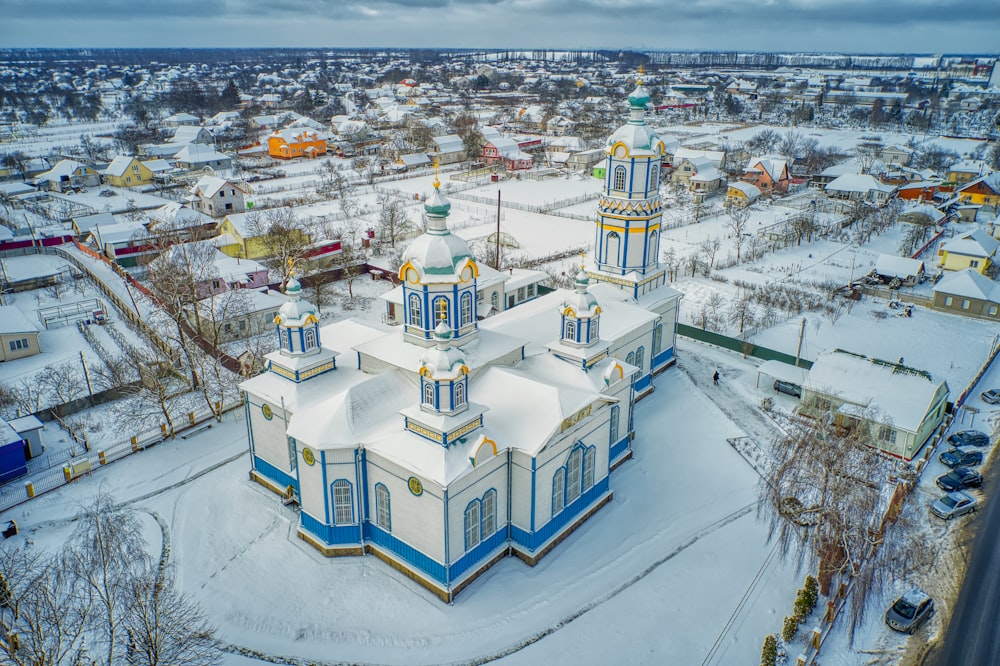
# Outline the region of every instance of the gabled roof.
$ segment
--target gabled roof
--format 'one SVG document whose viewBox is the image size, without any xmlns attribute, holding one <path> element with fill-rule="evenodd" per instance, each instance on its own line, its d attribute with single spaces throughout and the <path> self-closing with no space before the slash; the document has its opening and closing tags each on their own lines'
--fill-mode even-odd
<svg viewBox="0 0 1000 666">
<path fill-rule="evenodd" d="M 896 190 L 894 186 L 881 183 L 877 178 L 868 174 L 864 174 L 853 173 L 839 176 L 826 185 L 826 190 L 849 192 L 867 193 L 873 191 L 885 193 L 890 193 Z"/>
<path fill-rule="evenodd" d="M 729 184 L 729 188 L 737 190 L 741 192 L 751 201 L 755 200 L 761 196 L 761 190 L 752 184 L 741 181 L 737 181 Z"/>
<path fill-rule="evenodd" d="M 1000 246 L 1000 242 L 990 236 L 981 228 L 963 233 L 942 243 L 941 248 L 947 252 L 973 257 L 992 257 Z"/>
<path fill-rule="evenodd" d="M 773 181 L 777 182 L 781 180 L 783 176 L 787 178 L 787 160 L 783 158 L 770 156 L 768 157 L 754 158 L 749 161 L 744 171 L 764 171 Z"/>
<path fill-rule="evenodd" d="M 1000 172 L 997 172 L 975 179 L 959 188 L 958 192 L 963 192 L 976 186 L 981 184 L 987 189 L 994 194 L 1000 194 Z"/>
<path fill-rule="evenodd" d="M 125 173 L 136 158 L 132 156 L 116 156 L 109 165 L 105 168 L 104 173 L 108 176 L 119 177 L 125 174 Z"/>
<path fill-rule="evenodd" d="M 192 195 L 210 198 L 214 197 L 223 187 L 228 186 L 243 190 L 242 188 L 225 179 L 209 175 L 205 175 L 200 178 L 190 191 Z"/>
<path fill-rule="evenodd" d="M 913 276 L 915 276 L 924 271 L 924 264 L 921 260 L 897 256 L 881 254 L 876 261 L 875 270 L 878 275 L 903 279 Z"/>
<path fill-rule="evenodd" d="M 15 306 L 0 306 L 0 333 L 5 334 L 10 334 L 38 332 L 38 327 L 33 323 Z"/>
<path fill-rule="evenodd" d="M 1000 285 L 972 268 L 945 274 L 933 287 L 933 292 L 956 296 L 976 299 L 1000 304 Z"/>
<path fill-rule="evenodd" d="M 188 144 L 174 155 L 174 160 L 178 162 L 194 163 L 229 160 L 229 157 L 204 144 Z"/>
</svg>

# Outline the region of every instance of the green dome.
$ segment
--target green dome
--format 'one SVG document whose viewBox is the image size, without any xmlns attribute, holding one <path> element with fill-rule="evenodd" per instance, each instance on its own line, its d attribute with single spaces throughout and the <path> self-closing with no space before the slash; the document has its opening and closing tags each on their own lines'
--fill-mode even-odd
<svg viewBox="0 0 1000 666">
<path fill-rule="evenodd" d="M 645 109 L 651 98 L 641 83 L 639 83 L 627 99 L 630 106 L 634 108 L 640 108 Z"/>
<path fill-rule="evenodd" d="M 450 202 L 442 195 L 438 187 L 436 185 L 434 190 L 425 203 L 425 211 L 429 216 L 446 217 L 449 213 L 451 206 Z"/>
</svg>

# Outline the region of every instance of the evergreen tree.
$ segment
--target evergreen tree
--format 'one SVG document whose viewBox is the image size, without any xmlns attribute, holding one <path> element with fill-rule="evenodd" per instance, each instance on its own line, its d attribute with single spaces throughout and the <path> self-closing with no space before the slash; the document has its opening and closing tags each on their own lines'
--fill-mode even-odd
<svg viewBox="0 0 1000 666">
<path fill-rule="evenodd" d="M 240 94 L 234 81 L 230 80 L 222 91 L 219 98 L 221 106 L 225 109 L 234 109 L 240 104 Z"/>
</svg>

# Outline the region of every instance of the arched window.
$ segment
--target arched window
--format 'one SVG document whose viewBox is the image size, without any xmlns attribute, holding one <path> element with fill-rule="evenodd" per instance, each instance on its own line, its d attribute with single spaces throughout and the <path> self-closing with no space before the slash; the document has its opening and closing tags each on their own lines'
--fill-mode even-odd
<svg viewBox="0 0 1000 666">
<path fill-rule="evenodd" d="M 495 490 L 489 490 L 483 497 L 481 511 L 482 515 L 481 526 L 481 538 L 485 539 L 492 535 L 496 530 L 496 503 L 497 495 Z"/>
<path fill-rule="evenodd" d="M 305 350 L 314 349 L 317 345 L 316 334 L 316 330 L 313 328 L 307 328 L 304 333 L 305 346 Z"/>
<path fill-rule="evenodd" d="M 620 235 L 616 232 L 613 231 L 607 234 L 605 245 L 605 255 L 604 259 L 605 263 L 617 263 L 619 259 L 620 247 Z"/>
<path fill-rule="evenodd" d="M 652 353 L 654 357 L 658 355 L 662 349 L 663 324 L 658 324 L 654 329 L 652 343 Z"/>
<path fill-rule="evenodd" d="M 565 324 L 564 339 L 575 342 L 577 338 L 577 322 L 573 319 L 566 319 Z"/>
<path fill-rule="evenodd" d="M 434 402 L 434 383 L 425 381 L 423 384 L 423 403 L 427 405 L 433 406 Z"/>
<path fill-rule="evenodd" d="M 455 404 L 454 402 L 455 409 L 466 404 L 466 386 L 464 380 L 460 380 L 455 383 L 454 392 Z"/>
<path fill-rule="evenodd" d="M 564 509 L 565 501 L 566 468 L 560 467 L 555 473 L 553 478 L 552 495 L 552 515 L 554 516 Z"/>
<path fill-rule="evenodd" d="M 590 327 L 590 336 L 589 341 L 596 341 L 599 337 L 599 317 L 595 317 L 591 320 Z"/>
<path fill-rule="evenodd" d="M 295 438 L 288 436 L 287 439 L 288 454 L 289 460 L 290 471 L 295 472 L 297 468 L 297 447 Z"/>
<path fill-rule="evenodd" d="M 471 293 L 466 292 L 461 297 L 461 325 L 464 326 L 472 323 L 472 298 Z"/>
<path fill-rule="evenodd" d="M 352 487 L 349 481 L 341 479 L 336 481 L 332 485 L 332 491 L 334 507 L 334 521 L 336 525 L 342 525 L 353 524 L 353 508 Z"/>
<path fill-rule="evenodd" d="M 498 292 L 494 291 L 491 295 L 491 304 L 496 312 L 500 310 L 500 298 Z"/>
<path fill-rule="evenodd" d="M 644 347 L 640 346 L 635 353 L 635 366 L 639 369 L 641 374 L 644 368 Z"/>
<path fill-rule="evenodd" d="M 434 300 L 434 306 L 433 310 L 435 319 L 435 327 L 437 322 L 443 320 L 447 321 L 448 317 L 448 302 L 446 298 L 442 297 L 439 297 Z"/>
<path fill-rule="evenodd" d="M 657 262 L 658 252 L 658 247 L 659 235 L 655 230 L 649 234 L 647 241 L 646 257 L 645 260 L 647 264 L 651 264 Z"/>
<path fill-rule="evenodd" d="M 585 491 L 593 487 L 595 474 L 596 451 L 596 447 L 589 447 L 584 454 L 583 469 L 583 490 Z"/>
<path fill-rule="evenodd" d="M 289 350 L 290 337 L 288 329 L 279 329 L 279 343 L 280 349 Z"/>
<path fill-rule="evenodd" d="M 635 353 L 633 352 L 629 352 L 626 357 L 626 363 L 630 364 L 631 365 L 635 365 Z"/>
<path fill-rule="evenodd" d="M 388 489 L 384 484 L 378 483 L 375 486 L 376 518 L 377 526 L 387 531 L 391 531 L 390 506 L 390 498 Z"/>
<path fill-rule="evenodd" d="M 658 191 L 659 183 L 659 168 L 657 164 L 651 162 L 649 182 L 649 187 L 650 193 L 654 194 Z"/>
<path fill-rule="evenodd" d="M 614 175 L 614 182 L 613 189 L 617 191 L 624 191 L 626 184 L 626 170 L 624 166 L 619 166 L 615 168 Z"/>
<path fill-rule="evenodd" d="M 419 294 L 411 294 L 408 299 L 409 307 L 409 313 L 408 322 L 410 326 L 422 327 L 421 316 L 421 300 Z"/>
<path fill-rule="evenodd" d="M 464 519 L 465 535 L 465 551 L 471 550 L 480 543 L 480 500 L 477 499 L 470 502 L 465 511 Z"/>
<path fill-rule="evenodd" d="M 581 495 L 582 450 L 577 447 L 570 455 L 567 464 L 566 503 L 570 504 Z"/>
<path fill-rule="evenodd" d="M 619 440 L 619 435 L 620 407 L 616 405 L 611 406 L 610 423 L 610 444 L 613 445 Z"/>
</svg>

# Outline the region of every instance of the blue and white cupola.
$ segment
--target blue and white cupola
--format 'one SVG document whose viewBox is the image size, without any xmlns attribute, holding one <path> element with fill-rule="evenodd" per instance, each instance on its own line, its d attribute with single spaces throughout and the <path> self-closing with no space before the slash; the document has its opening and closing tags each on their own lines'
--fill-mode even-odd
<svg viewBox="0 0 1000 666">
<path fill-rule="evenodd" d="M 640 78 L 635 89 L 627 98 L 630 116 L 626 124 L 617 129 L 606 141 L 606 170 L 604 190 L 599 201 L 594 244 L 594 272 L 591 277 L 636 289 L 636 296 L 647 290 L 642 283 L 652 282 L 654 287 L 662 283 L 658 261 L 662 206 L 659 192 L 662 162 L 666 152 L 665 144 L 646 122 L 645 114 L 650 98 Z"/>
<path fill-rule="evenodd" d="M 461 350 L 454 345 L 453 332 L 445 321 L 440 320 L 433 333 L 434 346 L 426 350 L 421 357 L 419 374 L 420 392 L 419 406 L 410 406 L 399 411 L 405 417 L 405 426 L 407 430 L 446 447 L 465 441 L 470 434 L 482 426 L 485 407 L 469 401 L 469 368 Z"/>
<path fill-rule="evenodd" d="M 599 326 L 601 310 L 596 298 L 588 290 L 590 281 L 582 266 L 575 279 L 575 291 L 567 295 L 561 305 L 561 340 L 564 344 L 577 347 L 584 347 L 591 346 L 599 340 Z"/>
<path fill-rule="evenodd" d="M 435 344 L 434 329 L 442 319 L 453 332 L 454 344 L 462 345 L 478 336 L 477 310 L 477 290 L 478 266 L 471 250 L 464 240 L 450 232 L 446 223 L 451 205 L 441 192 L 439 180 L 435 176 L 434 189 L 425 204 L 427 231 L 411 243 L 403 254 L 399 275 L 403 291 L 403 322 L 405 339 L 426 346 Z"/>
<path fill-rule="evenodd" d="M 266 355 L 268 370 L 297 383 L 335 369 L 336 352 L 323 346 L 321 342 L 319 324 L 315 306 L 302 298 L 302 286 L 294 277 L 290 277 L 284 290 L 289 299 L 282 305 L 274 319 L 279 340 L 279 350 Z"/>
</svg>

